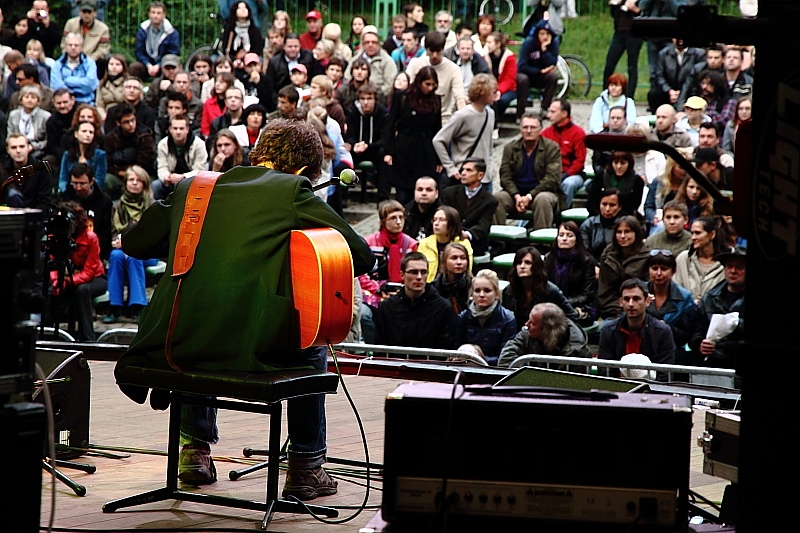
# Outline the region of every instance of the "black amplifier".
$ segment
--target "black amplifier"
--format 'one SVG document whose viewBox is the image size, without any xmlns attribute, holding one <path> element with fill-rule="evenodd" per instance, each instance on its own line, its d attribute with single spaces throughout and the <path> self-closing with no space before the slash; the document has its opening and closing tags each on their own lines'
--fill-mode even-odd
<svg viewBox="0 0 800 533">
<path fill-rule="evenodd" d="M 401 385 L 385 399 L 384 487 L 381 517 L 393 525 L 429 523 L 445 516 L 449 522 L 467 529 L 483 529 L 484 520 L 494 529 L 502 522 L 556 526 L 558 531 L 585 531 L 588 524 L 591 531 L 678 531 L 687 528 L 692 416 L 690 398 L 683 396 L 487 386 L 454 387 L 447 384 L 420 383 Z"/>
</svg>

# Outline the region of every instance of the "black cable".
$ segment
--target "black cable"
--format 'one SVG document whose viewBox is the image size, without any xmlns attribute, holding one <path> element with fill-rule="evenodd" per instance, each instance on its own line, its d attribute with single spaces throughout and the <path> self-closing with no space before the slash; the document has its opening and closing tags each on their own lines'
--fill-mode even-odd
<svg viewBox="0 0 800 533">
<path fill-rule="evenodd" d="M 322 517 L 313 512 L 304 502 L 292 495 L 288 498 L 296 502 L 305 508 L 305 511 L 315 519 L 326 524 L 340 524 L 348 522 L 352 520 L 362 513 L 367 507 L 370 491 L 370 461 L 367 441 L 363 423 L 353 400 L 345 383 L 338 363 L 338 359 L 331 343 L 328 343 L 328 350 L 333 359 L 337 374 L 343 390 L 356 418 L 361 436 L 364 449 L 366 469 L 366 487 L 364 499 L 362 503 L 358 508 L 356 512 L 349 516 L 341 519 L 330 519 Z"/>
<path fill-rule="evenodd" d="M 444 448 L 447 458 L 452 456 L 448 453 L 450 440 L 452 435 L 453 419 L 455 401 L 455 397 L 459 382 L 462 374 L 462 370 L 457 370 L 452 389 L 448 407 L 447 427 L 444 442 Z M 447 493 L 448 474 L 450 469 L 450 461 L 448 460 L 444 471 L 444 475 L 442 479 L 442 500 L 441 498 L 442 528 L 443 533 L 447 531 L 447 521 L 449 514 L 449 507 L 452 502 Z"/>
</svg>

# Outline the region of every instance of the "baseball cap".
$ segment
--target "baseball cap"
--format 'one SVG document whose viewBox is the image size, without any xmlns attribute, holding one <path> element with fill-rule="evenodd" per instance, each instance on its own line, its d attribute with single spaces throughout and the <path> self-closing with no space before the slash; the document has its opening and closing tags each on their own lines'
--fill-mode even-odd
<svg viewBox="0 0 800 533">
<path fill-rule="evenodd" d="M 320 12 L 315 10 L 311 10 L 313 11 L 308 12 L 306 16 L 305 17 L 306 20 L 311 19 L 316 19 L 320 20 L 323 18 Z"/>
<path fill-rule="evenodd" d="M 690 96 L 687 100 L 684 107 L 693 109 L 697 110 L 698 109 L 705 109 L 708 103 L 702 97 L 696 96 Z"/>
<path fill-rule="evenodd" d="M 715 162 L 719 163 L 719 156 L 718 151 L 714 148 L 699 148 L 691 162 L 697 164 L 709 162 Z"/>
<path fill-rule="evenodd" d="M 379 32 L 376 26 L 372 25 L 366 25 L 362 30 L 362 36 L 368 33 L 371 33 L 379 36 Z"/>
<path fill-rule="evenodd" d="M 261 59 L 259 55 L 255 53 L 251 52 L 245 54 L 243 62 L 245 66 L 255 62 L 256 63 L 261 63 Z"/>
<path fill-rule="evenodd" d="M 86 10 L 94 11 L 96 7 L 95 2 L 90 0 L 85 0 L 81 1 L 80 6 L 79 6 L 81 11 Z"/>
<path fill-rule="evenodd" d="M 174 54 L 166 54 L 162 59 L 162 66 L 168 66 L 181 67 L 181 62 L 180 57 Z"/>
<path fill-rule="evenodd" d="M 307 75 L 308 73 L 307 68 L 304 64 L 299 63 L 298 64 L 291 68 L 291 72 L 296 71 L 294 70 L 300 71 L 306 74 Z"/>
</svg>

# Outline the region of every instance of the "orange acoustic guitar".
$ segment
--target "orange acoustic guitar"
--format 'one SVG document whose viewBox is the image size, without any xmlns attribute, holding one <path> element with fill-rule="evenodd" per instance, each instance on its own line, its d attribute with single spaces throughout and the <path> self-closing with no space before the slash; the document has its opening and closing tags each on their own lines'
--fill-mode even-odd
<svg viewBox="0 0 800 533">
<path fill-rule="evenodd" d="M 352 258 L 348 244 L 339 232 L 330 228 L 316 228 L 304 230 L 292 230 L 290 238 L 290 263 L 294 304 L 299 316 L 300 334 L 300 348 L 341 343 L 349 333 L 352 321 L 354 272 Z"/>
</svg>

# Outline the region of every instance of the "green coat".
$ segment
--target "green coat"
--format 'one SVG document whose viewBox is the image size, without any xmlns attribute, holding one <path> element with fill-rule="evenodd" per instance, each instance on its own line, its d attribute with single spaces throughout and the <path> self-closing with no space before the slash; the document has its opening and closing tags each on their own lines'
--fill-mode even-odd
<svg viewBox="0 0 800 533">
<path fill-rule="evenodd" d="M 539 184 L 532 191 L 520 191 L 516 185 L 516 181 L 522 169 L 524 146 L 521 136 L 518 136 L 504 146 L 499 176 L 502 189 L 509 193 L 513 199 L 515 194 L 531 194 L 534 199 L 539 192 L 547 191 L 554 193 L 559 196 L 561 210 L 566 209 L 566 196 L 561 188 L 562 174 L 562 162 L 560 149 L 557 143 L 549 139 L 540 136 L 535 149 L 536 153 L 534 167 L 535 173 L 539 180 Z"/>
<path fill-rule="evenodd" d="M 308 179 L 258 167 L 237 167 L 220 176 L 212 194 L 193 266 L 182 282 L 178 319 L 172 342 L 172 359 L 179 367 L 212 370 L 268 371 L 275 368 L 274 357 L 299 349 L 299 331 L 292 301 L 292 285 L 289 273 L 289 238 L 291 230 L 331 226 L 345 237 L 353 255 L 355 275 L 361 275 L 374 266 L 374 257 L 365 241 L 325 203 L 313 193 Z M 117 368 L 132 364 L 168 368 L 164 349 L 177 283 L 171 276 L 176 240 L 190 183 L 189 179 L 180 182 L 166 201 L 153 204 L 143 215 L 140 222 L 123 235 L 123 251 L 136 258 L 159 257 L 165 240 L 170 240 L 167 268 L 142 316 L 141 325 L 130 347 L 118 361 Z"/>
</svg>

